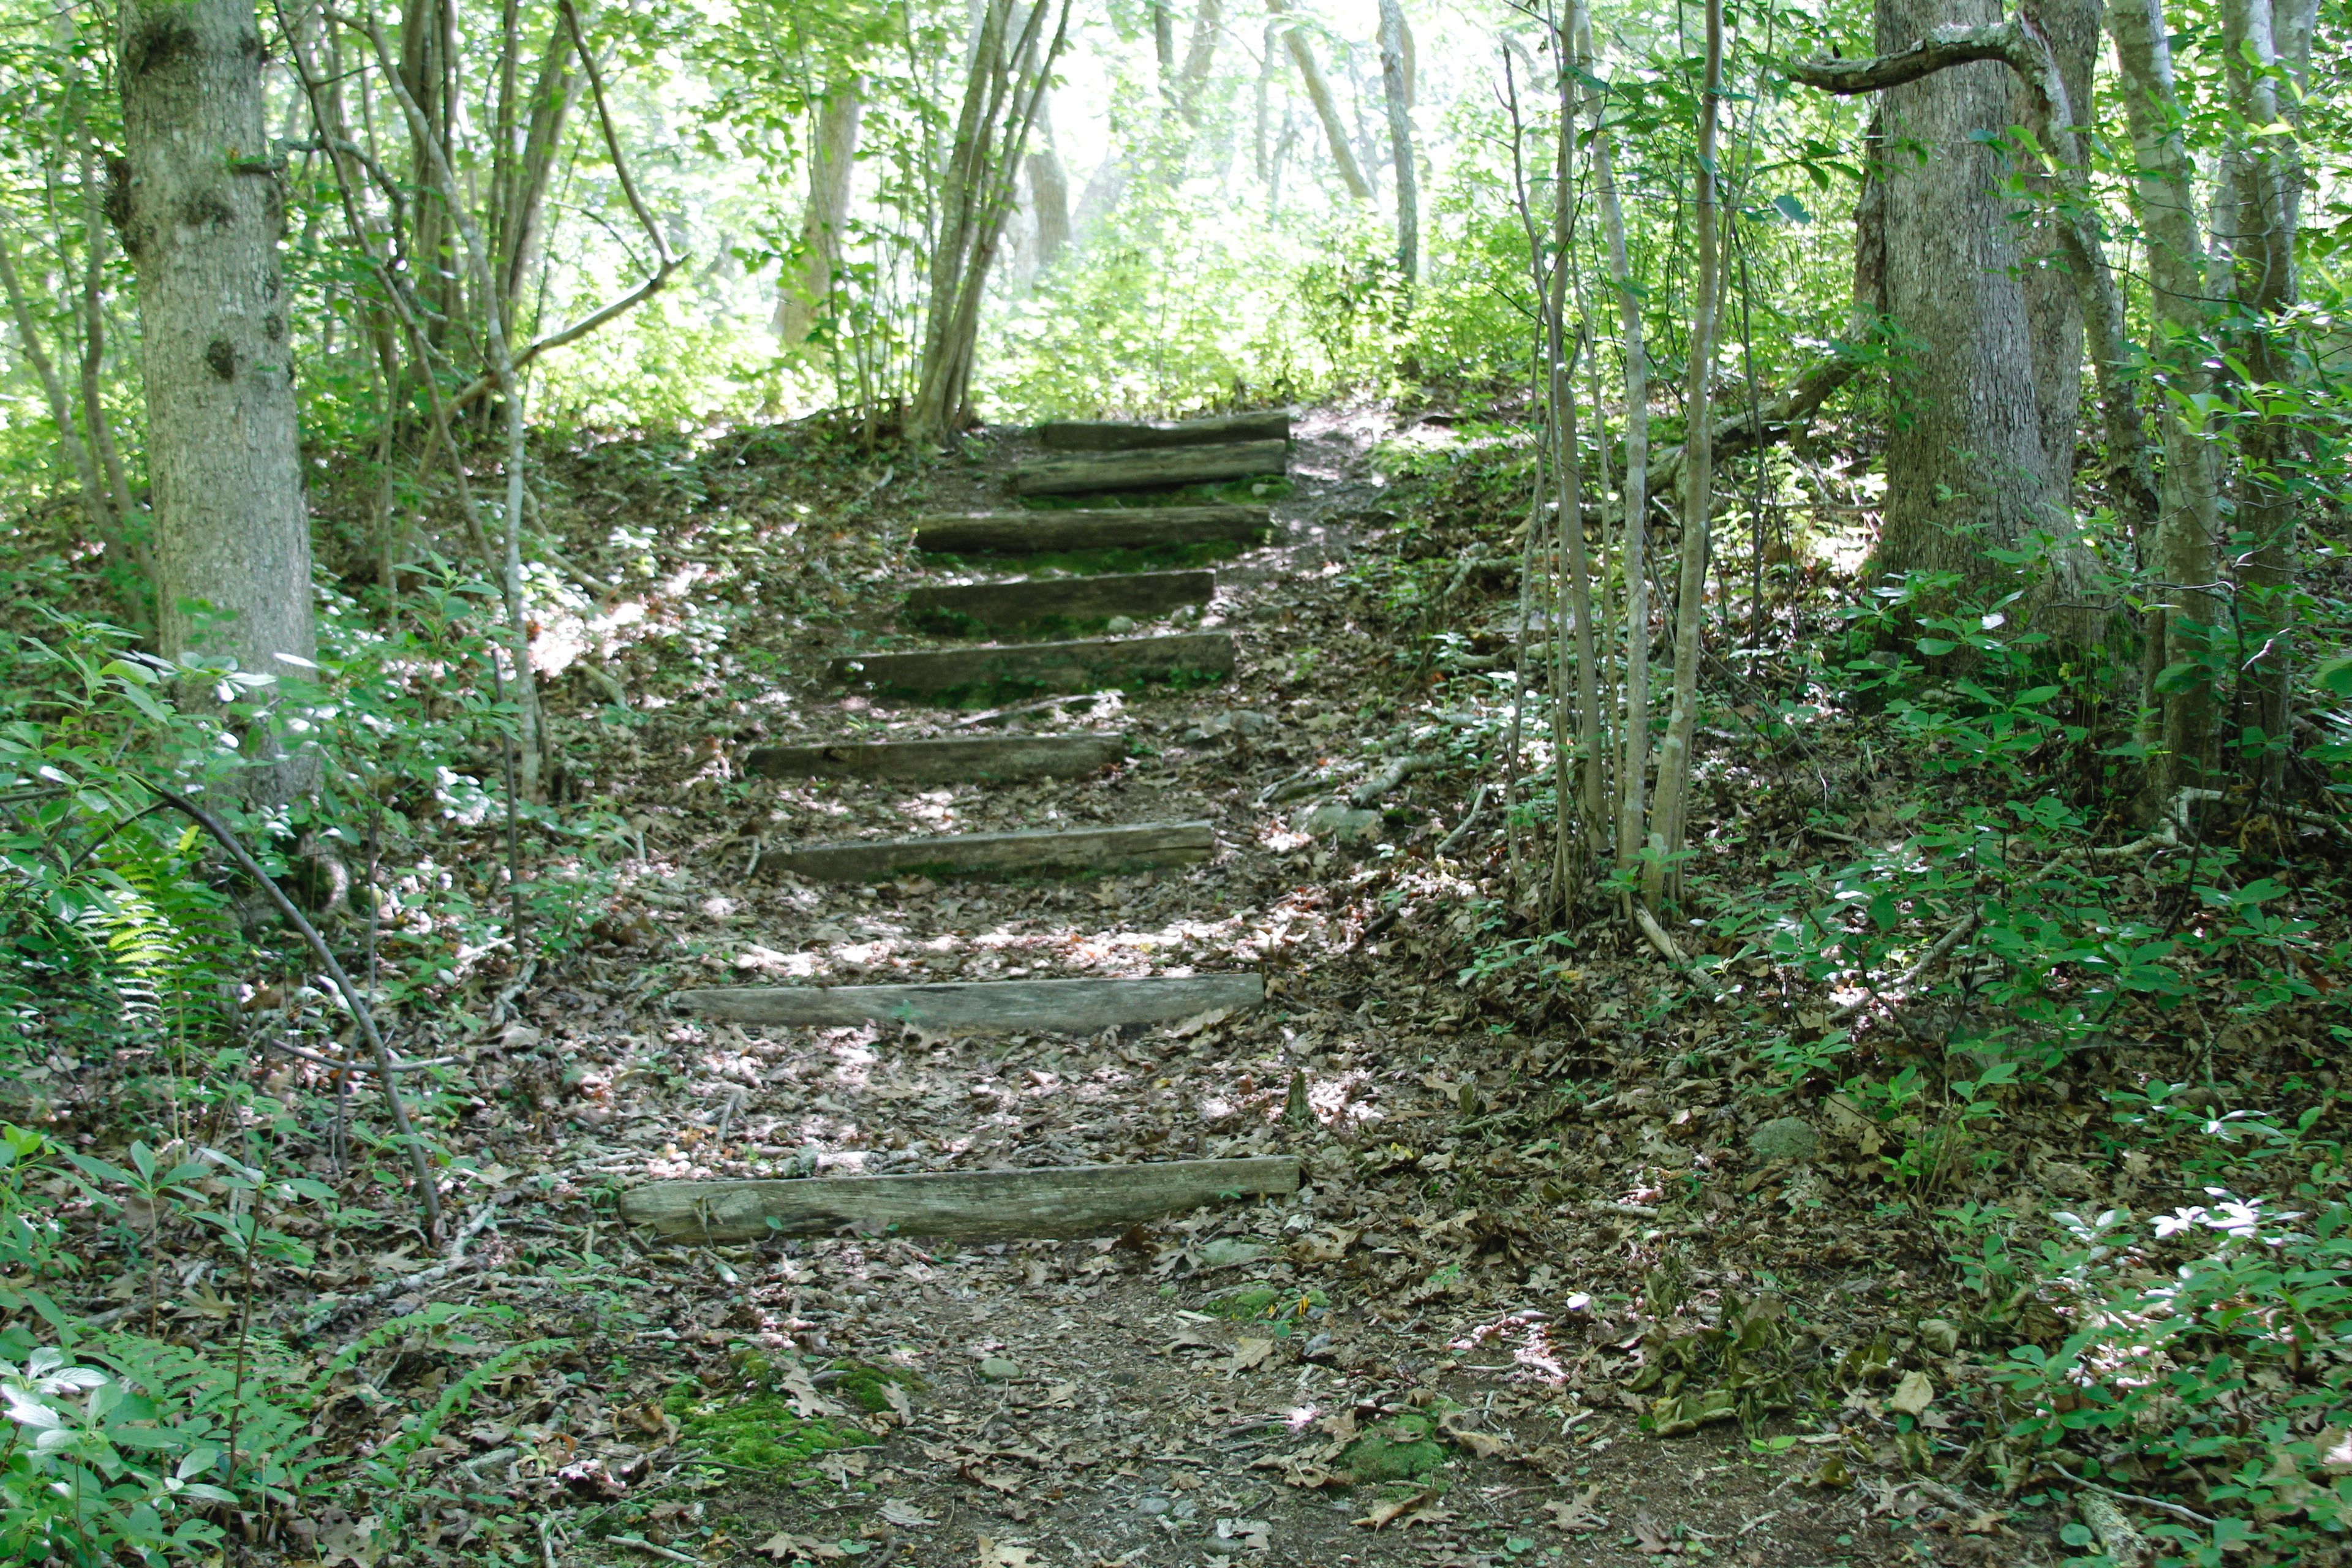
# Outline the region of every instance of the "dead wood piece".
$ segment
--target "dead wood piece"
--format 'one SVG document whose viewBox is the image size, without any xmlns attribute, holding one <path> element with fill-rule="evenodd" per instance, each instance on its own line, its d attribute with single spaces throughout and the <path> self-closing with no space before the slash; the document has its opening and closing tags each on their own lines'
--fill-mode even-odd
<svg viewBox="0 0 2352 1568">
<path fill-rule="evenodd" d="M 745 1024 L 845 1027 L 872 1021 L 901 1024 L 940 1034 L 1042 1032 L 1090 1035 L 1108 1027 L 1185 1018 L 1219 1009 L 1238 1010 L 1257 1005 L 1264 999 L 1264 978 L 1254 973 L 1200 975 L 846 986 L 765 986 L 709 988 L 679 993 L 674 1005 L 700 1016 Z"/>
<path fill-rule="evenodd" d="M 870 654 L 835 662 L 836 679 L 867 681 L 878 689 L 904 694 L 936 697 L 973 691 L 1085 691 L 1189 679 L 1221 679 L 1233 674 L 1235 647 L 1229 633 L 1215 632 L 1122 639 L 1089 639 L 974 648 Z"/>
<path fill-rule="evenodd" d="M 1114 1234 L 1131 1225 L 1228 1197 L 1295 1194 L 1300 1182 L 1296 1157 L 1272 1157 L 815 1179 L 656 1183 L 621 1194 L 620 1210 L 626 1224 L 652 1229 L 659 1238 L 712 1242 L 751 1241 L 774 1234 L 822 1234 L 852 1226 L 867 1234 L 885 1232 L 970 1240 L 1081 1237 Z"/>
<path fill-rule="evenodd" d="M 1104 871 L 1187 863 L 1205 858 L 1214 850 L 1213 824 L 1203 820 L 1066 830 L 1036 830 L 805 845 L 778 858 L 787 870 L 822 881 L 871 881 L 914 874 L 941 879 L 987 878 L 1058 871 Z"/>
<path fill-rule="evenodd" d="M 1287 441 L 1260 440 L 1206 446 L 1105 452 L 1087 456 L 1042 459 L 1020 465 L 1015 470 L 1015 489 L 1023 495 L 1077 494 L 1203 483 L 1284 474 L 1288 465 Z"/>
<path fill-rule="evenodd" d="M 1038 426 L 1037 434 L 1042 445 L 1050 449 L 1066 451 L 1140 450 L 1215 443 L 1275 439 L 1286 440 L 1291 435 L 1291 411 L 1285 407 L 1175 422 L 1055 421 Z"/>
<path fill-rule="evenodd" d="M 909 593 L 905 605 L 909 617 L 919 623 L 944 618 L 967 621 L 995 630 L 1015 630 L 1055 622 L 1100 622 L 1119 616 L 1153 620 L 1186 605 L 1206 605 L 1214 595 L 1214 572 L 1195 570 L 919 587 Z"/>
<path fill-rule="evenodd" d="M 745 760 L 749 771 L 765 777 L 810 777 L 910 781 L 998 781 L 1042 777 L 1079 777 L 1115 763 L 1128 752 L 1129 738 L 1125 733 L 1082 733 L 1078 734 L 980 736 L 898 742 L 754 748 Z"/>
<path fill-rule="evenodd" d="M 1237 505 L 1200 506 L 999 513 L 925 518 L 918 523 L 914 540 L 918 550 L 937 553 L 1031 553 L 1133 549 L 1213 542 L 1255 542 L 1271 530 L 1268 510 Z"/>
</svg>

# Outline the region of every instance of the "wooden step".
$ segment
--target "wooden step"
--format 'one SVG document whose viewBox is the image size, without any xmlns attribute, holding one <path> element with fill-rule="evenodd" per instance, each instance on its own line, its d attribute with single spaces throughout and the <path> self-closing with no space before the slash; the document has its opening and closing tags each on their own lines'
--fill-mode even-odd
<svg viewBox="0 0 2352 1568">
<path fill-rule="evenodd" d="M 1080 734 L 977 736 L 894 742 L 763 747 L 753 749 L 745 759 L 748 770 L 761 776 L 950 782 L 995 782 L 1040 777 L 1080 777 L 1116 763 L 1127 754 L 1129 738 L 1125 733 L 1084 733 Z"/>
<path fill-rule="evenodd" d="M 1206 605 L 1214 595 L 1214 572 L 1199 570 L 1146 573 L 919 587 L 909 591 L 905 606 L 916 625 L 969 622 L 992 630 L 1011 631 L 1054 623 L 1102 622 L 1118 616 L 1154 620 L 1184 605 Z"/>
<path fill-rule="evenodd" d="M 1042 445 L 1050 449 L 1066 451 L 1136 450 L 1216 443 L 1288 438 L 1291 434 L 1291 411 L 1285 407 L 1175 422 L 1055 421 L 1038 426 L 1037 434 Z"/>
<path fill-rule="evenodd" d="M 1136 1223 L 1229 1198 L 1294 1194 L 1299 1186 L 1299 1163 L 1294 1155 L 1267 1157 L 792 1180 L 682 1181 L 650 1184 L 621 1194 L 618 1207 L 626 1225 L 651 1229 L 661 1239 L 717 1243 L 755 1241 L 773 1234 L 813 1235 L 855 1226 L 859 1231 L 979 1241 L 1115 1236 Z"/>
<path fill-rule="evenodd" d="M 1215 848 L 1212 822 L 1199 821 L 1056 830 L 1034 830 L 814 844 L 791 849 L 778 858 L 784 869 L 822 881 L 871 881 L 914 874 L 943 879 L 1074 871 L 1097 872 L 1181 864 L 1205 859 Z"/>
<path fill-rule="evenodd" d="M 1207 446 L 1106 452 L 1083 456 L 1038 459 L 1017 465 L 1014 477 L 1016 491 L 1024 495 L 1080 494 L 1205 483 L 1285 474 L 1287 466 L 1289 444 L 1279 439 Z"/>
<path fill-rule="evenodd" d="M 746 1024 L 840 1027 L 873 1022 L 905 1024 L 938 1034 L 1059 1033 L 1088 1036 L 1113 1026 L 1181 1019 L 1219 1009 L 1239 1011 L 1262 1003 L 1265 981 L 1256 973 L 1137 978 L 1087 978 L 888 985 L 720 987 L 678 993 L 673 1005 L 699 1016 Z"/>
<path fill-rule="evenodd" d="M 924 518 L 918 522 L 914 542 L 919 551 L 937 553 L 1021 553 L 1127 550 L 1225 542 L 1255 542 L 1270 532 L 1271 521 L 1267 509 L 1232 505 L 998 513 Z"/>
<path fill-rule="evenodd" d="M 923 697 L 942 697 L 969 692 L 1079 692 L 1191 679 L 1215 679 L 1229 677 L 1234 668 L 1234 647 L 1230 633 L 1213 632 L 1133 638 L 1075 640 L 971 648 L 867 654 L 835 661 L 836 679 L 870 683 L 878 689 Z"/>
</svg>

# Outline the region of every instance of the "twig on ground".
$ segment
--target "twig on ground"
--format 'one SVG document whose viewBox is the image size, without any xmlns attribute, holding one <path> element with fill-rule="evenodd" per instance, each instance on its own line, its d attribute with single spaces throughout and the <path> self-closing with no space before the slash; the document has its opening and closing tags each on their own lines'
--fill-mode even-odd
<svg viewBox="0 0 2352 1568">
<path fill-rule="evenodd" d="M 1475 824 L 1486 803 L 1490 786 L 1483 782 L 1474 794 L 1468 809 L 1460 822 L 1433 848 L 1433 855 L 1443 856 L 1450 852 L 1455 844 L 1466 835 Z"/>
<path fill-rule="evenodd" d="M 1884 999 L 1901 1000 L 1905 993 L 1952 951 L 1977 925 L 1980 913 L 1973 910 L 1941 938 L 1913 965 L 1883 992 L 1873 990 L 1864 996 L 1832 1010 L 1829 1016 L 1832 1024 L 1853 1016 L 1875 1001 Z"/>
<path fill-rule="evenodd" d="M 2074 1485 L 2107 1497 L 2148 1507 L 2204 1529 L 2211 1529 L 2217 1521 L 2184 1505 L 2170 1500 L 2122 1491 L 2072 1473 L 2053 1460 L 2044 1458 L 2042 1464 Z"/>
<path fill-rule="evenodd" d="M 286 1042 L 264 1040 L 265 1048 L 343 1072 L 373 1073 L 379 1070 L 373 1062 L 345 1058 L 340 1059 L 308 1050 Z M 397 1073 L 412 1072 L 436 1067 L 457 1065 L 462 1058 L 455 1057 L 437 1057 L 429 1058 L 394 1059 L 392 1070 Z"/>
<path fill-rule="evenodd" d="M 639 1537 L 618 1535 L 613 1535 L 606 1538 L 612 1543 L 668 1561 L 682 1563 L 696 1564 L 703 1562 L 700 1558 L 655 1544 Z"/>
<path fill-rule="evenodd" d="M 398 1137 L 409 1154 L 427 1244 L 439 1245 L 441 1222 L 437 1186 L 422 1142 L 415 1131 L 394 1079 L 400 1067 L 380 1034 L 361 991 L 351 980 L 320 934 L 224 824 L 188 797 L 150 780 L 142 780 L 152 792 L 198 824 L 267 894 L 280 914 L 298 931 L 343 998 L 369 1047 Z"/>
<path fill-rule="evenodd" d="M 993 723 L 1027 714 L 1119 696 L 1114 689 L 1100 691 L 1056 696 L 1013 707 L 991 710 L 957 721 L 950 728 L 961 729 Z"/>
</svg>

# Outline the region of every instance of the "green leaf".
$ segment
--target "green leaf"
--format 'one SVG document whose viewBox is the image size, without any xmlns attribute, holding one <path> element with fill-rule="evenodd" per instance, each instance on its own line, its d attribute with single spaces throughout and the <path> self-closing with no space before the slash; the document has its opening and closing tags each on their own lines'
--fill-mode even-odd
<svg viewBox="0 0 2352 1568">
<path fill-rule="evenodd" d="M 1809 224 L 1813 221 L 1813 216 L 1794 195 L 1786 194 L 1776 196 L 1770 205 L 1778 210 L 1790 222 L 1800 224 Z"/>
<path fill-rule="evenodd" d="M 1925 637 L 1918 640 L 1916 645 L 1917 651 L 1927 657 L 1938 657 L 1955 651 L 1959 645 L 1952 640 L 1937 637 Z"/>
</svg>

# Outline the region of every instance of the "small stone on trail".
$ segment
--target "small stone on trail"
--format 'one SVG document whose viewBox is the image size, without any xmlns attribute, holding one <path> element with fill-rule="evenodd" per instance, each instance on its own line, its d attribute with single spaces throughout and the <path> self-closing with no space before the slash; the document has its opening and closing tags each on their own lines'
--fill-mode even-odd
<svg viewBox="0 0 2352 1568">
<path fill-rule="evenodd" d="M 1106 632 L 1113 636 L 1128 634 L 1135 630 L 1137 623 L 1133 618 L 1126 616 L 1114 616 L 1108 620 L 1105 628 Z"/>
<path fill-rule="evenodd" d="M 992 1382 L 1008 1382 L 1022 1377 L 1022 1369 L 1016 1362 L 1004 1357 L 991 1356 L 982 1359 L 978 1365 L 978 1374 L 982 1380 Z"/>
<path fill-rule="evenodd" d="M 1807 1121 L 1797 1117 L 1784 1117 L 1764 1122 L 1754 1130 L 1749 1138 L 1750 1151 L 1759 1161 L 1769 1163 L 1787 1161 L 1799 1162 L 1809 1160 L 1817 1153 L 1820 1146 L 1820 1135 Z"/>
</svg>

